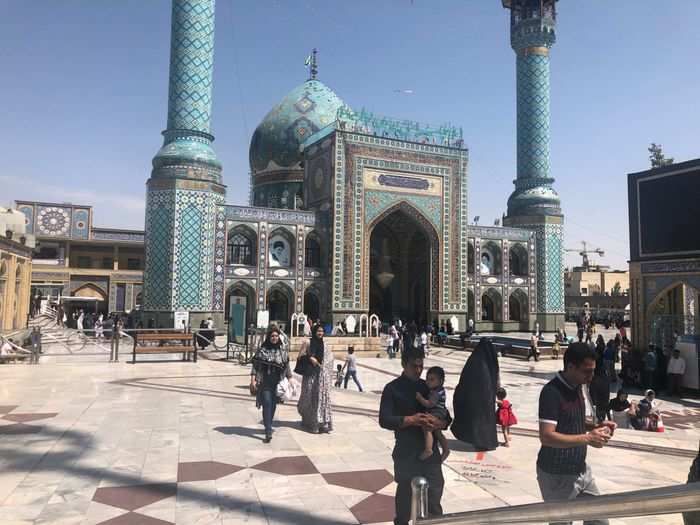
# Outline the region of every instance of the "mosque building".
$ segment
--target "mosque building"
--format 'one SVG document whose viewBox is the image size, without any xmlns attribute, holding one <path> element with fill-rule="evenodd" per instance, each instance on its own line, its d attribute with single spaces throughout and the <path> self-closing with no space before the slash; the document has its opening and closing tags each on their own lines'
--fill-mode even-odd
<svg viewBox="0 0 700 525">
<path fill-rule="evenodd" d="M 452 125 L 434 126 L 353 109 L 319 79 L 315 50 L 311 58 L 309 79 L 289 92 L 263 119 L 252 136 L 249 153 L 251 182 L 249 206 L 227 205 L 224 172 L 215 152 L 210 126 L 214 51 L 214 0 L 173 0 L 168 114 L 163 146 L 156 154 L 147 187 L 141 317 L 160 326 L 172 326 L 178 312 L 187 312 L 192 326 L 211 316 L 220 328 L 230 319 L 242 327 L 255 322 L 259 314 L 288 327 L 293 314 L 304 314 L 330 323 L 376 313 L 383 323 L 398 319 L 432 323 L 450 320 L 461 331 L 472 318 L 477 329 L 498 331 L 553 330 L 563 324 L 564 301 L 562 237 L 563 217 L 549 166 L 549 51 L 554 42 L 555 0 L 502 0 L 511 15 L 511 42 L 517 62 L 517 176 L 502 228 L 470 225 L 468 203 L 468 152 L 461 129 Z"/>
</svg>

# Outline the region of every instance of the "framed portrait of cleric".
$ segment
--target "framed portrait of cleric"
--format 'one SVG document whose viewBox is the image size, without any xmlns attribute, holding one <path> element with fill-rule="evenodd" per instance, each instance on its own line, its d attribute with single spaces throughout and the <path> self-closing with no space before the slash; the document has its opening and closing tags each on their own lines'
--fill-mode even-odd
<svg viewBox="0 0 700 525">
<path fill-rule="evenodd" d="M 268 267 L 290 267 L 291 255 L 290 248 L 288 240 L 284 236 L 278 235 L 270 237 L 269 244 Z"/>
</svg>

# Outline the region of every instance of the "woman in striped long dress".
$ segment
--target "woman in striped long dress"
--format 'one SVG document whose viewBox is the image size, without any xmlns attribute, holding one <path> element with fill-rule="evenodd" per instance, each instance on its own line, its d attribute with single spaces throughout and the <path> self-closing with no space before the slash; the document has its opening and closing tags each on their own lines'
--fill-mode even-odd
<svg viewBox="0 0 700 525">
<path fill-rule="evenodd" d="M 300 352 L 300 356 L 308 355 L 312 372 L 303 377 L 301 391 L 298 406 L 298 412 L 302 419 L 302 426 L 311 432 L 315 433 L 332 431 L 332 413 L 331 394 L 333 382 L 334 366 L 334 358 L 330 349 L 323 340 L 324 330 L 321 325 L 315 325 L 312 330 L 312 336 L 309 342 L 304 344 Z"/>
</svg>

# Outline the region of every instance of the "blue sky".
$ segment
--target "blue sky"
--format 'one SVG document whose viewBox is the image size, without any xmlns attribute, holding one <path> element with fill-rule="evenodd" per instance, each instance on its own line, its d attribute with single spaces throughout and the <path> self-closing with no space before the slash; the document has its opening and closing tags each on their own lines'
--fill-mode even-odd
<svg viewBox="0 0 700 525">
<path fill-rule="evenodd" d="M 515 173 L 515 57 L 509 46 L 508 13 L 494 0 L 218 0 L 212 132 L 216 135 L 215 149 L 223 163 L 229 203 L 246 204 L 248 196 L 248 144 L 254 128 L 273 105 L 307 76 L 303 61 L 313 46 L 319 48 L 319 77 L 348 104 L 392 116 L 436 123 L 450 121 L 462 126 L 470 149 L 469 184 L 469 216 L 480 215 L 482 224 L 489 224 L 504 211 Z M 96 226 L 142 228 L 146 179 L 166 121 L 170 2 L 166 0 L 0 0 L 0 100 L 4 101 L 0 131 L 0 204 L 7 205 L 14 199 L 65 201 L 94 205 Z M 559 3 L 558 41 L 552 52 L 552 171 L 566 217 L 566 246 L 578 248 L 582 239 L 607 251 L 602 263 L 622 268 L 629 255 L 628 244 L 626 174 L 648 167 L 646 146 L 653 141 L 663 144 L 666 154 L 680 160 L 700 157 L 700 73 L 699 2 L 695 0 L 565 0 Z M 566 262 L 578 263 L 580 258 L 571 254 Z M 393 91 L 411 89 L 411 96 Z"/>
</svg>

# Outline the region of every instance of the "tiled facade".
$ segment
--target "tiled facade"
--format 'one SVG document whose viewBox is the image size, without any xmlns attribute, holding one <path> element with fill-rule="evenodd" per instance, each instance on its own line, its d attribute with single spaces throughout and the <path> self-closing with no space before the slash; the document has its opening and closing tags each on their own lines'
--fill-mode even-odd
<svg viewBox="0 0 700 525">
<path fill-rule="evenodd" d="M 689 191 L 682 182 L 700 178 L 700 158 L 628 175 L 629 229 L 630 239 L 630 312 L 632 340 L 634 347 L 642 349 L 653 343 L 665 349 L 672 345 L 677 336 L 694 338 L 697 342 L 700 332 L 700 248 L 695 228 L 698 219 L 674 217 L 673 232 L 666 231 L 657 214 L 668 214 L 667 206 L 661 211 L 659 207 L 662 203 L 655 194 L 647 202 L 641 198 L 642 185 L 648 183 L 661 183 L 665 194 L 675 196 Z M 652 234 L 643 225 L 655 222 L 657 235 L 666 237 L 668 244 L 664 251 L 653 250 L 645 246 L 644 234 Z"/>
<path fill-rule="evenodd" d="M 211 146 L 213 139 L 210 129 L 214 42 L 214 0 L 173 0 L 172 5 L 170 75 L 167 129 L 164 133 L 164 144 L 153 160 L 153 171 L 149 180 L 146 212 L 144 312 L 146 316 L 165 326 L 172 325 L 173 311 L 186 310 L 195 315 L 193 321 L 213 315 L 222 324 L 222 313 L 214 308 L 214 284 L 212 270 L 215 259 L 215 238 L 217 209 L 224 201 L 225 189 L 221 181 L 221 166 Z"/>
<path fill-rule="evenodd" d="M 546 0 L 537 4 L 526 0 L 514 0 L 507 5 L 511 12 L 511 45 L 516 54 L 517 104 L 517 177 L 515 181 L 515 190 L 508 200 L 508 214 L 504 224 L 536 231 L 537 274 L 537 301 L 538 321 L 545 330 L 552 330 L 562 325 L 564 320 L 563 216 L 558 195 L 552 186 L 554 180 L 550 172 L 550 50 L 555 41 L 556 9 L 555 0 Z"/>
<path fill-rule="evenodd" d="M 214 0 L 173 0 L 168 117 L 163 146 L 153 159 L 153 170 L 147 184 L 145 237 L 138 240 L 139 232 L 93 230 L 90 207 L 17 203 L 30 225 L 49 238 L 140 247 L 144 270 L 126 283 L 82 268 L 74 279 L 64 263 L 52 273 L 62 275 L 69 294 L 88 284 L 104 296 L 111 311 L 118 304 L 142 305 L 143 315 L 161 326 L 171 326 L 175 310 L 188 310 L 193 325 L 209 315 L 223 328 L 232 294 L 245 299 L 251 322 L 257 311 L 268 310 L 286 324 L 294 313 L 306 312 L 328 321 L 371 312 L 370 242 L 374 228 L 399 211 L 426 238 L 426 321 L 456 318 L 462 327 L 469 318 L 497 330 L 528 329 L 540 315 L 563 311 L 563 287 L 561 282 L 561 215 L 531 216 L 533 202 L 551 213 L 549 166 L 548 52 L 525 52 L 513 42 L 518 52 L 518 178 L 506 220 L 515 228 L 474 228 L 468 226 L 468 152 L 459 129 L 449 125 L 435 127 L 353 110 L 316 78 L 315 61 L 310 79 L 287 95 L 264 119 L 251 139 L 252 200 L 267 207 L 226 206 L 221 166 L 212 147 L 210 128 L 213 64 Z M 479 266 L 484 252 L 501 262 L 497 272 L 483 273 Z M 542 30 L 545 49 L 553 42 L 553 33 Z M 521 268 L 514 274 L 509 264 L 514 256 Z M 130 272 L 115 266 L 111 271 L 122 277 Z"/>
<path fill-rule="evenodd" d="M 16 201 L 16 209 L 24 214 L 27 234 L 36 237 L 31 275 L 32 296 L 38 291 L 43 297 L 74 296 L 98 299 L 97 310 L 104 312 L 129 312 L 142 304 L 143 270 L 143 247 L 144 233 L 140 231 L 99 228 L 93 227 L 93 214 L 91 206 L 75 204 Z"/>
</svg>

